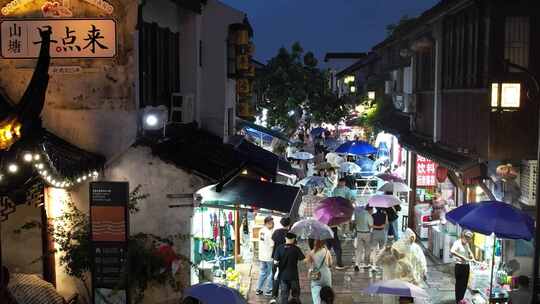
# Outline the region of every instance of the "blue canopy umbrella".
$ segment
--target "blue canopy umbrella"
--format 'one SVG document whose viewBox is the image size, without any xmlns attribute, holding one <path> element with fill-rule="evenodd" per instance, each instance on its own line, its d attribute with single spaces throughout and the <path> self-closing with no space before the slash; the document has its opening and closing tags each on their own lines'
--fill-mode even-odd
<svg viewBox="0 0 540 304">
<path fill-rule="evenodd" d="M 317 128 L 312 129 L 310 132 L 311 135 L 317 137 L 315 136 L 319 136 L 326 131 L 326 129 L 321 127 L 317 127 Z"/>
<path fill-rule="evenodd" d="M 369 177 L 375 175 L 374 164 L 376 162 L 366 157 L 360 157 L 355 163 L 360 166 L 362 170 L 359 174 L 363 177 Z"/>
<path fill-rule="evenodd" d="M 453 210 L 446 214 L 446 219 L 451 222 L 476 232 L 486 235 L 494 234 L 498 238 L 531 240 L 534 234 L 535 226 L 534 220 L 528 215 L 522 211 L 506 203 L 497 201 L 484 201 L 484 202 L 465 204 Z M 495 251 L 495 238 L 493 249 L 491 277 L 490 290 L 490 301 L 493 295 L 492 289 Z"/>
<path fill-rule="evenodd" d="M 355 140 L 357 141 L 348 141 L 340 145 L 335 151 L 337 153 L 347 154 L 362 155 L 373 154 L 377 152 L 377 149 L 367 142 L 359 140 Z"/>
<path fill-rule="evenodd" d="M 532 240 L 534 233 L 534 221 L 529 215 L 507 203 L 495 201 L 483 201 L 485 202 L 466 204 L 459 207 L 446 214 L 446 218 L 451 222 L 476 232 L 487 235 L 495 234 L 496 237 L 508 239 L 517 239 Z"/>
<path fill-rule="evenodd" d="M 334 138 L 327 138 L 326 140 L 325 138 L 323 145 L 328 148 L 328 150 L 334 151 L 337 147 L 339 147 L 341 143 L 336 139 Z"/>
</svg>

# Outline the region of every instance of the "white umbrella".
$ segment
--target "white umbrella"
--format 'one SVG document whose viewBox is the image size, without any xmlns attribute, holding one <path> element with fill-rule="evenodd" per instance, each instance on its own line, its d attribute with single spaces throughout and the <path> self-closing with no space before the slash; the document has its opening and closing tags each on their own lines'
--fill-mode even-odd
<svg viewBox="0 0 540 304">
<path fill-rule="evenodd" d="M 326 160 L 330 162 L 332 160 L 336 158 L 342 158 L 336 153 L 330 152 L 332 153 L 327 153 L 325 159 L 326 157 Z"/>
<path fill-rule="evenodd" d="M 303 238 L 306 238 L 320 240 L 333 239 L 334 237 L 333 232 L 329 226 L 314 219 L 305 219 L 295 223 L 292 227 L 290 232 L 294 233 Z"/>
<path fill-rule="evenodd" d="M 311 153 L 305 152 L 296 152 L 292 154 L 290 158 L 296 159 L 299 160 L 309 160 L 314 158 L 314 157 Z"/>
<path fill-rule="evenodd" d="M 339 172 L 348 173 L 354 174 L 355 173 L 360 173 L 362 170 L 362 168 L 358 165 L 356 163 L 348 162 L 344 162 L 340 164 Z"/>
<path fill-rule="evenodd" d="M 388 182 L 386 183 L 378 189 L 378 191 L 383 192 L 393 192 L 391 193 L 398 192 L 407 192 L 411 191 L 411 188 L 407 185 L 405 183 L 399 182 Z"/>
<path fill-rule="evenodd" d="M 382 294 L 399 296 L 403 297 L 422 298 L 429 298 L 428 293 L 423 289 L 413 284 L 399 280 L 387 280 L 385 281 L 380 281 L 373 283 L 367 288 L 363 291 L 370 294 Z"/>
<path fill-rule="evenodd" d="M 373 195 L 373 196 L 369 198 L 368 203 L 369 206 L 379 208 L 389 208 L 400 204 L 401 202 L 398 198 L 392 195 Z"/>
</svg>

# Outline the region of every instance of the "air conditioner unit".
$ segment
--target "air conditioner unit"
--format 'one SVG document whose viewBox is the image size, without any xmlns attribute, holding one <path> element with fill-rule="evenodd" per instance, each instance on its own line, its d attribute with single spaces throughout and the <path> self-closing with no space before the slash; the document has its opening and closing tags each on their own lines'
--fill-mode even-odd
<svg viewBox="0 0 540 304">
<path fill-rule="evenodd" d="M 395 91 L 395 81 L 393 80 L 387 80 L 389 81 L 385 81 L 385 94 L 393 94 Z"/>
<path fill-rule="evenodd" d="M 520 185 L 522 196 L 521 194 L 520 201 L 527 205 L 534 206 L 536 203 L 536 180 L 538 172 L 538 165 L 536 160 L 532 160 L 530 161 L 522 161 L 520 176 Z"/>
<path fill-rule="evenodd" d="M 408 113 L 415 113 L 416 111 L 416 98 L 414 94 L 404 94 L 403 97 L 403 103 L 404 107 L 403 108 L 403 112 Z"/>
<path fill-rule="evenodd" d="M 195 119 L 194 112 L 195 100 L 193 94 L 189 94 L 173 93 L 171 96 L 170 112 L 169 123 L 192 123 Z"/>
</svg>

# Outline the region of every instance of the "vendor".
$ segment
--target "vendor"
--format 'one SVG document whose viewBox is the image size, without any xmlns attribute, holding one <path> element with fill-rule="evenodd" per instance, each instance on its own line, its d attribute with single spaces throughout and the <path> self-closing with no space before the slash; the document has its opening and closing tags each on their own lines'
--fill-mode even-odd
<svg viewBox="0 0 540 304">
<path fill-rule="evenodd" d="M 459 239 L 454 242 L 452 246 L 450 251 L 454 258 L 455 262 L 455 295 L 456 303 L 460 303 L 464 298 L 468 283 L 470 271 L 470 262 L 475 262 L 474 257 L 469 245 L 473 237 L 473 233 L 469 230 L 463 230 Z"/>
</svg>

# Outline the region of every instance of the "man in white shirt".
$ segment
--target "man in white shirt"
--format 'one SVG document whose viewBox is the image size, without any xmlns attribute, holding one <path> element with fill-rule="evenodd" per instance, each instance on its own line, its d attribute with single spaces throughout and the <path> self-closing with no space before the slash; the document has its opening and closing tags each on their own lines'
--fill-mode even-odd
<svg viewBox="0 0 540 304">
<path fill-rule="evenodd" d="M 271 216 L 267 216 L 264 220 L 264 227 L 260 230 L 259 235 L 259 250 L 260 272 L 256 293 L 258 295 L 262 295 L 264 291 L 264 296 L 272 296 L 272 285 L 273 281 L 272 274 L 273 259 L 272 255 L 274 244 L 272 237 L 274 225 L 273 219 Z M 264 286 L 267 281 L 267 288 L 263 291 Z"/>
<path fill-rule="evenodd" d="M 467 288 L 469 277 L 470 269 L 469 262 L 475 262 L 474 257 L 469 245 L 473 237 L 473 233 L 469 230 L 463 230 L 459 239 L 454 242 L 452 246 L 450 251 L 454 258 L 455 262 L 455 295 L 456 303 L 460 303 L 463 299 L 465 295 Z"/>
</svg>

